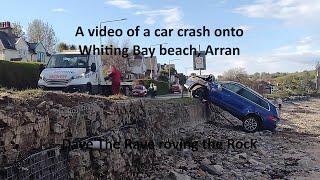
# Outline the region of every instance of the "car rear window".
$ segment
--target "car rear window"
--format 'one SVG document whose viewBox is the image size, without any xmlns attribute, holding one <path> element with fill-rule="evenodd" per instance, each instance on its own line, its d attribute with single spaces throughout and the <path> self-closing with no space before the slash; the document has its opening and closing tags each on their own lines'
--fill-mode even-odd
<svg viewBox="0 0 320 180">
<path fill-rule="evenodd" d="M 142 90 L 143 88 L 143 86 L 135 86 L 134 90 L 135 89 L 137 89 Z"/>
<path fill-rule="evenodd" d="M 224 83 L 226 84 L 222 84 L 223 87 L 235 93 L 237 93 L 243 88 L 238 85 L 229 83 Z"/>
<path fill-rule="evenodd" d="M 267 102 L 261 99 L 260 100 L 258 104 L 263 107 L 267 109 L 269 109 L 269 106 Z"/>
<path fill-rule="evenodd" d="M 237 93 L 240 95 L 244 97 L 257 104 L 266 109 L 269 109 L 269 107 L 268 103 L 253 93 L 248 90 L 244 88 L 243 88 Z"/>
</svg>

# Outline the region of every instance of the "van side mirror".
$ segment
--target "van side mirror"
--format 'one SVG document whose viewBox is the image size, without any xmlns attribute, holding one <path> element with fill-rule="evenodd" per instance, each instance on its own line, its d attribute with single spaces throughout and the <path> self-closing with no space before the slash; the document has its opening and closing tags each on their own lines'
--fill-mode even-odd
<svg viewBox="0 0 320 180">
<path fill-rule="evenodd" d="M 220 84 L 218 84 L 218 91 L 222 91 L 222 85 Z"/>
<path fill-rule="evenodd" d="M 97 64 L 93 63 L 91 65 L 91 70 L 92 72 L 96 72 L 96 65 Z"/>
</svg>

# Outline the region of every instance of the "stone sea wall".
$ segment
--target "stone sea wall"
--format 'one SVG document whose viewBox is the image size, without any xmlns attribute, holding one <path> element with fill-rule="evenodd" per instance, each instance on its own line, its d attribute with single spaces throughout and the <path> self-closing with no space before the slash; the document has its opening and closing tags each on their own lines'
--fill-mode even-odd
<svg viewBox="0 0 320 180">
<path fill-rule="evenodd" d="M 70 177 L 77 179 L 113 179 L 136 178 L 145 178 L 155 173 L 154 165 L 161 160 L 161 150 L 152 145 L 166 141 L 183 139 L 188 137 L 188 129 L 183 128 L 188 123 L 190 127 L 206 120 L 205 106 L 199 102 L 188 99 L 168 100 L 133 99 L 117 100 L 112 100 L 102 97 L 77 94 L 65 94 L 54 92 L 41 92 L 36 95 L 26 94 L 20 96 L 11 91 L 7 93 L 1 93 L 0 100 L 0 168 L 13 164 L 17 161 L 33 153 L 57 146 L 81 140 L 86 143 L 94 141 L 106 143 L 106 149 L 92 149 L 92 145 L 88 148 L 77 148 L 66 146 L 63 152 L 68 154 L 68 165 Z M 171 149 L 173 144 L 168 143 L 166 147 L 164 143 L 161 147 Z"/>
</svg>

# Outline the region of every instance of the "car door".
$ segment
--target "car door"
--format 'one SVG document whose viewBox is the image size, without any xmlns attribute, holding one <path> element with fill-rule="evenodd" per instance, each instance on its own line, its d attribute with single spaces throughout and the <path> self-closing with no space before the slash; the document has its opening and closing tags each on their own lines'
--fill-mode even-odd
<svg viewBox="0 0 320 180">
<path fill-rule="evenodd" d="M 246 107 L 245 101 L 237 94 L 243 87 L 240 85 L 235 83 L 229 82 L 231 83 L 223 83 L 222 86 L 221 97 L 223 106 L 228 110 L 229 110 L 229 112 L 237 117 L 243 116 L 242 115 L 243 109 L 247 108 Z"/>
<path fill-rule="evenodd" d="M 260 97 L 248 89 L 246 88 L 244 88 L 237 93 L 244 98 L 245 98 L 248 103 L 248 109 L 252 110 L 251 111 L 259 114 L 269 110 L 269 104 L 261 97 Z"/>
</svg>

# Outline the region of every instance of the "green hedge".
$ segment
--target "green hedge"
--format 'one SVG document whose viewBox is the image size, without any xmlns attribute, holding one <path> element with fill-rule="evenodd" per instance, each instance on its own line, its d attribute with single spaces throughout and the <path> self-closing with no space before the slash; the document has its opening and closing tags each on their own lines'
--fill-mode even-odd
<svg viewBox="0 0 320 180">
<path fill-rule="evenodd" d="M 135 84 L 143 84 L 148 90 L 148 86 L 149 87 L 151 82 L 154 82 L 152 83 L 156 84 L 157 88 L 157 94 L 159 95 L 168 94 L 169 92 L 169 87 L 168 82 L 160 81 L 153 80 L 149 79 L 139 79 L 134 81 Z"/>
<path fill-rule="evenodd" d="M 39 70 L 40 65 L 39 63 L 29 62 L 15 62 L 0 60 L 0 84 L 5 87 L 9 88 L 13 88 L 21 90 L 21 89 L 36 88 L 40 73 Z"/>
</svg>

